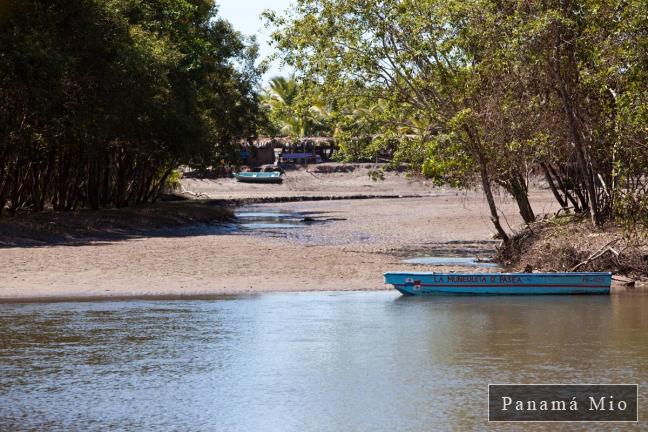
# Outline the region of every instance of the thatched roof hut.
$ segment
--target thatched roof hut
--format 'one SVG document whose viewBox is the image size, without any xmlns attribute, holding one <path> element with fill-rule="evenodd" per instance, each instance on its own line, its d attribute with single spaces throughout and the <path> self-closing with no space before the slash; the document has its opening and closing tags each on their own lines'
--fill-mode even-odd
<svg viewBox="0 0 648 432">
<path fill-rule="evenodd" d="M 268 147 L 277 148 L 282 148 L 286 149 L 301 146 L 309 146 L 319 148 L 331 148 L 335 146 L 335 140 L 331 137 L 305 137 L 301 138 L 281 137 L 269 137 L 261 136 L 248 143 L 258 148 L 264 148 Z"/>
</svg>

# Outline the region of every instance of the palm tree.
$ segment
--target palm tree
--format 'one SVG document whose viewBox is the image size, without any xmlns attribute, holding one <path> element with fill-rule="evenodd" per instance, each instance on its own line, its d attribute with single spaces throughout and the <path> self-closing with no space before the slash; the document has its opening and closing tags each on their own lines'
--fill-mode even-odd
<svg viewBox="0 0 648 432">
<path fill-rule="evenodd" d="M 292 106 L 297 97 L 299 90 L 298 84 L 294 76 L 287 78 L 280 76 L 278 76 L 271 79 L 267 90 L 266 91 L 266 96 L 265 101 L 272 105 Z"/>
<path fill-rule="evenodd" d="M 282 77 L 275 77 L 270 80 L 269 84 L 262 97 L 264 106 L 269 110 L 270 118 L 275 125 L 280 134 L 296 138 L 321 135 L 331 132 L 326 124 L 330 115 L 325 105 L 321 103 L 309 101 L 310 105 L 305 108 L 300 105 L 300 86 L 296 78 L 292 76 L 288 78 Z"/>
</svg>

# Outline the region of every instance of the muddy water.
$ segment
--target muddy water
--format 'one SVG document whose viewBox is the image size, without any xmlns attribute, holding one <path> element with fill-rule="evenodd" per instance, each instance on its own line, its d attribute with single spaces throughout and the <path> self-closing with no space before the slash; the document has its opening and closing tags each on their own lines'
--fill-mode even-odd
<svg viewBox="0 0 648 432">
<path fill-rule="evenodd" d="M 295 212 L 283 211 L 279 209 L 274 210 L 256 211 L 252 209 L 244 209 L 236 212 L 235 215 L 239 223 L 239 227 L 245 231 L 253 230 L 258 231 L 293 229 L 306 226 L 304 221 L 305 215 Z"/>
<path fill-rule="evenodd" d="M 321 225 L 331 224 L 344 219 L 337 217 L 326 212 L 292 211 L 264 206 L 255 205 L 238 208 L 235 214 L 237 222 L 237 234 L 280 238 L 303 245 L 328 245 L 358 241 L 367 241 L 369 237 L 362 238 L 356 235 L 348 235 L 341 238 L 337 236 L 330 237 L 312 228 Z"/>
<path fill-rule="evenodd" d="M 520 430 L 520 424 L 486 424 L 487 383 L 640 383 L 640 417 L 648 414 L 648 296 L 478 297 L 404 298 L 390 292 L 281 294 L 203 301 L 147 301 L 0 305 L 0 430 L 87 430 L 298 431 L 493 430 Z M 544 430 L 610 430 L 610 424 L 552 424 Z"/>
</svg>

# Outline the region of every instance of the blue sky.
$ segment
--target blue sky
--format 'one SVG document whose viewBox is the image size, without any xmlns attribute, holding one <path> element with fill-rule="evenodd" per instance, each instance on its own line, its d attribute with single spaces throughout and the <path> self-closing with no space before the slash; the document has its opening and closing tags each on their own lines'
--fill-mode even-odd
<svg viewBox="0 0 648 432">
<path fill-rule="evenodd" d="M 264 24 L 260 17 L 261 13 L 265 10 L 269 9 L 278 12 L 284 12 L 289 6 L 292 0 L 215 0 L 219 7 L 219 15 L 230 22 L 235 29 L 248 36 L 255 35 L 259 44 L 261 58 L 268 56 L 273 52 L 272 48 L 268 45 L 270 30 L 265 28 Z M 281 68 L 280 62 L 275 62 L 264 77 L 264 82 L 270 78 L 277 75 L 285 75 L 291 72 Z"/>
</svg>

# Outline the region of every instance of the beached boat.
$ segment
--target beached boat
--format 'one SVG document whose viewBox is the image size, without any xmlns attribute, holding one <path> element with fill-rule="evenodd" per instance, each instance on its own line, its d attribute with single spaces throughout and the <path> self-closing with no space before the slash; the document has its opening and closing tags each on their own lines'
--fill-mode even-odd
<svg viewBox="0 0 648 432">
<path fill-rule="evenodd" d="M 240 172 L 233 175 L 239 182 L 256 183 L 281 183 L 283 180 L 281 173 L 277 172 Z"/>
<path fill-rule="evenodd" d="M 393 285 L 400 292 L 407 295 L 438 294 L 478 294 L 501 295 L 542 295 L 565 294 L 609 294 L 611 283 L 611 273 L 484 273 L 445 273 L 423 272 L 389 272 L 384 274 L 385 283 Z"/>
</svg>

